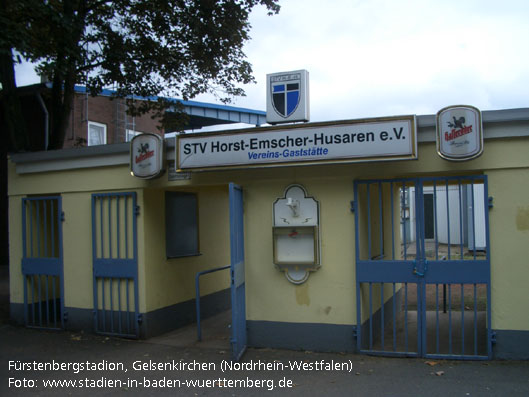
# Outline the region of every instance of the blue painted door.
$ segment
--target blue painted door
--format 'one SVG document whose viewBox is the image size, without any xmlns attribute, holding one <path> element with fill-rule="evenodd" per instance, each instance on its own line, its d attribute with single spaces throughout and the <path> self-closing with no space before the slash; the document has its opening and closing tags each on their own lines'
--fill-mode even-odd
<svg viewBox="0 0 529 397">
<path fill-rule="evenodd" d="M 241 187 L 231 183 L 229 187 L 230 232 L 231 278 L 231 296 L 232 316 L 231 337 L 232 359 L 238 361 L 244 353 L 247 343 L 246 320 L 245 291 L 244 249 L 243 207 L 243 192 Z"/>
<path fill-rule="evenodd" d="M 139 312 L 138 293 L 137 226 L 136 218 L 138 213 L 135 192 L 101 193 L 92 195 L 92 226 L 93 270 L 94 324 L 95 333 L 134 338 L 139 338 L 139 323 L 141 319 Z"/>
<path fill-rule="evenodd" d="M 60 196 L 49 196 L 47 197 L 34 197 L 22 199 L 22 236 L 23 246 L 22 271 L 24 278 L 24 314 L 26 326 L 39 328 L 56 329 L 64 328 L 64 295 L 63 272 L 62 227 L 63 216 L 62 211 L 62 202 Z"/>
<path fill-rule="evenodd" d="M 357 345 L 359 350 L 371 354 L 447 358 L 486 359 L 491 357 L 490 300 L 490 253 L 488 241 L 487 176 L 462 176 L 359 181 L 355 182 L 357 328 Z M 485 247 L 478 251 L 473 243 L 480 226 L 486 237 Z M 425 208 L 433 213 L 433 226 L 428 223 Z M 432 201 L 429 206 L 425 206 L 425 195 Z"/>
</svg>

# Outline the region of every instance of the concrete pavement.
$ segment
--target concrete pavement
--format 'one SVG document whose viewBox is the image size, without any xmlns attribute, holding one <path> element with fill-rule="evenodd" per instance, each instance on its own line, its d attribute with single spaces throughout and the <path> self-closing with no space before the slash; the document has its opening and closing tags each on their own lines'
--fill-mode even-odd
<svg viewBox="0 0 529 397">
<path fill-rule="evenodd" d="M 474 362 L 369 357 L 351 354 L 333 354 L 267 349 L 248 349 L 240 364 L 232 368 L 226 341 L 195 343 L 186 345 L 170 338 L 180 339 L 179 333 L 145 341 L 127 340 L 89 334 L 35 330 L 3 323 L 0 327 L 0 395 L 93 395 L 100 396 L 121 393 L 144 395 L 224 395 L 228 396 L 287 395 L 317 396 L 324 395 L 383 396 L 529 396 L 529 362 L 504 361 Z"/>
<path fill-rule="evenodd" d="M 267 349 L 248 349 L 240 363 L 233 366 L 230 360 L 229 347 L 229 312 L 203 320 L 203 342 L 196 342 L 196 326 L 192 325 L 158 337 L 140 341 L 101 336 L 92 334 L 64 331 L 59 332 L 30 329 L 10 323 L 7 317 L 8 283 L 0 284 L 0 396 L 17 395 L 60 396 L 64 395 L 97 396 L 120 394 L 153 395 L 226 396 L 301 395 L 305 397 L 325 395 L 378 396 L 529 396 L 529 362 L 507 361 L 473 362 L 372 357 L 352 354 L 335 354 Z"/>
</svg>

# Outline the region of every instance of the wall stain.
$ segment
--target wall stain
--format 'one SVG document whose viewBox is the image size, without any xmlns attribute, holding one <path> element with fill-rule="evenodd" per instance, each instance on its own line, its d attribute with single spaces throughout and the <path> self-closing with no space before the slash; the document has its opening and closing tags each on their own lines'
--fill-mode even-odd
<svg viewBox="0 0 529 397">
<path fill-rule="evenodd" d="M 310 298 L 308 288 L 308 283 L 304 283 L 296 286 L 295 289 L 296 301 L 298 305 L 305 305 L 309 306 L 310 304 Z"/>
<path fill-rule="evenodd" d="M 332 308 L 331 306 L 328 306 L 323 310 L 326 315 L 330 315 L 329 314 Z"/>
<path fill-rule="evenodd" d="M 519 231 L 525 231 L 529 230 L 529 207 L 518 207 L 517 213 L 516 216 L 516 226 Z"/>
</svg>

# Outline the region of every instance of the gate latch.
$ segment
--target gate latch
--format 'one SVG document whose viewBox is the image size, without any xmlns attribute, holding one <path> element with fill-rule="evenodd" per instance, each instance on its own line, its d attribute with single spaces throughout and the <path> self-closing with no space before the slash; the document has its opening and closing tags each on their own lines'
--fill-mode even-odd
<svg viewBox="0 0 529 397">
<path fill-rule="evenodd" d="M 413 274 L 414 274 L 420 277 L 424 277 L 427 271 L 428 267 L 428 261 L 425 259 L 421 259 L 418 261 L 414 261 L 414 265 Z M 417 264 L 421 265 L 422 263 L 422 271 L 420 271 L 419 272 Z"/>
</svg>

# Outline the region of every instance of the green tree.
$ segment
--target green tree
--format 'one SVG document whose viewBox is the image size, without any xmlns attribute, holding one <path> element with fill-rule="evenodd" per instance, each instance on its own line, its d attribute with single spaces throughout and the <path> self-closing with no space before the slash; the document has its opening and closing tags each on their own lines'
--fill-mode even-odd
<svg viewBox="0 0 529 397">
<path fill-rule="evenodd" d="M 105 87 L 115 87 L 117 97 L 128 99 L 131 95 L 145 97 L 157 96 L 190 99 L 201 93 L 214 92 L 222 101 L 229 101 L 231 97 L 245 94 L 240 85 L 253 82 L 252 69 L 243 52 L 243 45 L 249 38 L 250 25 L 248 20 L 251 10 L 258 5 L 265 6 L 269 15 L 279 12 L 278 0 L 46 0 L 0 0 L 2 4 L 0 15 L 2 25 L 7 27 L 0 42 L 0 56 L 2 60 L 2 103 L 5 125 L 18 126 L 21 113 L 12 110 L 17 106 L 10 94 L 14 88 L 14 49 L 27 60 L 37 63 L 37 72 L 48 77 L 52 83 L 50 115 L 50 149 L 62 147 L 76 84 L 85 85 L 91 95 L 96 95 Z M 157 102 L 135 101 L 130 108 L 134 114 L 140 114 L 154 108 L 161 111 L 167 104 L 161 99 Z M 13 139 L 21 132 L 9 130 Z"/>
</svg>

